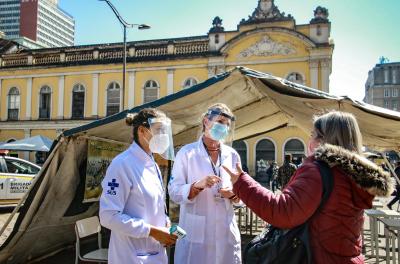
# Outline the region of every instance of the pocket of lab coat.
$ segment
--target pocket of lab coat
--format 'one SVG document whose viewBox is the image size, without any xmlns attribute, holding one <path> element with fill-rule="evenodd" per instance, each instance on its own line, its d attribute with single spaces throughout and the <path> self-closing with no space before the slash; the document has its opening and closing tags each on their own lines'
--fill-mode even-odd
<svg viewBox="0 0 400 264">
<path fill-rule="evenodd" d="M 185 222 L 187 229 L 187 240 L 194 243 L 204 243 L 205 229 L 205 216 L 201 216 L 187 213 L 186 217 Z"/>
</svg>

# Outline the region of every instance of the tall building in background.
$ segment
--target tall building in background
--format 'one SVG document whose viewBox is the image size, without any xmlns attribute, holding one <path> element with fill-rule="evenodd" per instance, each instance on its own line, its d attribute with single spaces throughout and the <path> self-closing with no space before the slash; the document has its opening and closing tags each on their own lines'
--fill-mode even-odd
<svg viewBox="0 0 400 264">
<path fill-rule="evenodd" d="M 20 11 L 20 0 L 0 0 L 0 31 L 4 32 L 8 38 L 15 38 L 19 37 L 19 33 Z"/>
<path fill-rule="evenodd" d="M 396 111 L 399 111 L 400 99 L 399 95 L 400 89 L 400 62 L 389 63 L 382 61 L 378 64 L 369 72 L 367 81 L 365 85 L 365 95 L 364 102 Z"/>
<path fill-rule="evenodd" d="M 73 17 L 58 7 L 58 0 L 0 0 L 0 31 L 2 31 L 6 34 L 6 38 L 15 40 L 18 42 L 31 40 L 38 44 L 38 47 L 55 47 L 70 46 L 74 45 L 74 36 L 75 22 Z"/>
</svg>

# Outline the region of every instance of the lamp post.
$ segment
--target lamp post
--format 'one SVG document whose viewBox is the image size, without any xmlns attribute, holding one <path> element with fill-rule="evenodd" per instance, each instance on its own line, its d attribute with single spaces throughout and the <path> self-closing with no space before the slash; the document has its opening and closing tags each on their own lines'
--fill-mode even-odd
<svg viewBox="0 0 400 264">
<path fill-rule="evenodd" d="M 126 31 L 128 27 L 131 28 L 136 27 L 140 30 L 150 29 L 150 26 L 145 24 L 131 24 L 126 22 L 119 13 L 118 11 L 112 3 L 108 0 L 98 0 L 106 2 L 113 12 L 123 27 L 124 28 L 123 45 L 123 68 L 122 95 L 122 99 L 121 97 L 122 105 L 122 110 L 124 110 L 124 103 L 126 80 Z"/>
</svg>

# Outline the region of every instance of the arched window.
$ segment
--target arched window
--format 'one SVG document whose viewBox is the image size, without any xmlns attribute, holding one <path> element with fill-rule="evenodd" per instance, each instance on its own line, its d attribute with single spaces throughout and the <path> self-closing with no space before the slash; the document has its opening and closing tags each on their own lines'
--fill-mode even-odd
<svg viewBox="0 0 400 264">
<path fill-rule="evenodd" d="M 263 139 L 259 141 L 256 146 L 256 161 L 258 161 L 262 159 L 265 161 L 274 161 L 275 159 L 275 147 L 272 141 L 268 139 Z"/>
<path fill-rule="evenodd" d="M 9 90 L 8 97 L 8 120 L 18 120 L 20 104 L 20 94 L 18 88 L 14 87 L 13 87 Z"/>
<path fill-rule="evenodd" d="M 247 166 L 247 148 L 246 143 L 242 140 L 238 140 L 240 141 L 234 141 L 232 145 L 232 146 L 238 153 L 240 155 L 242 166 L 245 165 Z"/>
<path fill-rule="evenodd" d="M 85 87 L 81 84 L 77 84 L 73 87 L 72 96 L 72 119 L 83 119 L 84 117 L 85 94 Z"/>
<path fill-rule="evenodd" d="M 109 116 L 118 113 L 120 110 L 120 86 L 118 83 L 114 82 L 113 82 L 111 83 L 110 83 L 107 89 L 107 104 L 106 115 Z"/>
<path fill-rule="evenodd" d="M 197 84 L 197 80 L 193 78 L 189 78 L 187 79 L 186 79 L 183 85 L 183 89 L 186 89 L 191 87 Z"/>
<path fill-rule="evenodd" d="M 304 80 L 301 74 L 294 72 L 290 74 L 289 74 L 287 78 L 287 80 L 291 81 L 292 82 L 300 84 L 304 84 Z"/>
<path fill-rule="evenodd" d="M 40 89 L 39 102 L 39 119 L 50 119 L 50 115 L 51 109 L 50 111 L 51 105 L 51 88 L 48 86 L 44 86 Z"/>
<path fill-rule="evenodd" d="M 298 165 L 301 163 L 301 158 L 305 156 L 305 147 L 302 141 L 301 141 L 297 139 L 289 139 L 291 140 L 287 141 L 284 147 L 284 154 L 290 154 L 292 155 L 292 159 L 295 164 Z"/>
<path fill-rule="evenodd" d="M 143 100 L 144 98 L 144 103 L 148 103 L 154 101 L 158 99 L 158 96 L 159 86 L 157 82 L 153 80 L 150 80 L 146 82 L 144 86 L 144 95 Z"/>
</svg>

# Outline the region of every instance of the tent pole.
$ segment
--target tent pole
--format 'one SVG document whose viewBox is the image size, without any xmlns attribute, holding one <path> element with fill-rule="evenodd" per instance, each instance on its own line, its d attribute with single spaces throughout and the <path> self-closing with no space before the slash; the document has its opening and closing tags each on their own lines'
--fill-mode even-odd
<svg viewBox="0 0 400 264">
<path fill-rule="evenodd" d="M 170 199 L 168 189 L 168 185 L 171 178 L 172 166 L 172 161 L 170 160 L 168 160 L 168 168 L 167 179 L 167 183 L 165 189 L 166 187 L 166 202 L 167 212 L 169 216 L 170 207 L 170 203 L 169 201 Z"/>
<path fill-rule="evenodd" d="M 400 180 L 396 174 L 392 166 L 388 160 L 387 159 L 383 152 L 379 153 L 381 154 L 384 160 L 386 165 L 389 169 L 392 175 L 395 179 L 398 185 L 400 185 Z"/>
</svg>

